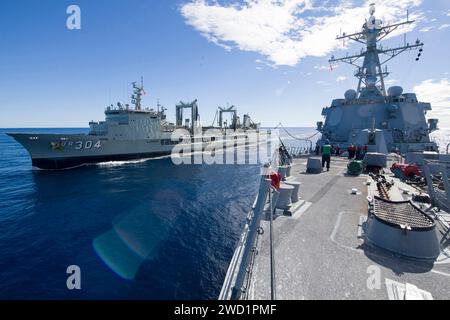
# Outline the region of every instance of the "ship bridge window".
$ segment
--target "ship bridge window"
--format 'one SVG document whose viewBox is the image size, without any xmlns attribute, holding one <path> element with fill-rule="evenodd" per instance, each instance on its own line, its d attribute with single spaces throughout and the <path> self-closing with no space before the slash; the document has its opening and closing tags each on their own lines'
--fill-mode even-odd
<svg viewBox="0 0 450 320">
<path fill-rule="evenodd" d="M 108 116 L 107 119 L 108 122 L 115 122 L 119 124 L 120 125 L 128 125 L 130 121 L 128 120 L 130 120 L 128 116 L 129 115 L 110 115 L 112 116 Z"/>
</svg>

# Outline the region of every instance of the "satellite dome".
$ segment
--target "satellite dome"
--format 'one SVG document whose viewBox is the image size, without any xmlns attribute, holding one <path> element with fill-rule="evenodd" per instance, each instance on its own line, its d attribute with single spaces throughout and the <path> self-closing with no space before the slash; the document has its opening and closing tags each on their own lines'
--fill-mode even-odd
<svg viewBox="0 0 450 320">
<path fill-rule="evenodd" d="M 345 99 L 348 100 L 352 100 L 356 99 L 357 94 L 355 90 L 351 89 L 345 92 Z"/>
<path fill-rule="evenodd" d="M 399 86 L 393 86 L 388 89 L 388 95 L 391 97 L 397 97 L 401 96 L 403 92 L 403 88 Z"/>
</svg>

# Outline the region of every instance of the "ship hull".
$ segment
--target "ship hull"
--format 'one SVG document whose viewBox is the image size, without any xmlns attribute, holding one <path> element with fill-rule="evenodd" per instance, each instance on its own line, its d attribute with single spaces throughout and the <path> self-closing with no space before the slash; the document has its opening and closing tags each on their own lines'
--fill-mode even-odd
<svg viewBox="0 0 450 320">
<path fill-rule="evenodd" d="M 10 133 L 8 135 L 12 137 L 27 150 L 31 158 L 33 167 L 45 170 L 59 170 L 73 168 L 88 164 L 92 164 L 104 162 L 134 160 L 159 157 L 169 155 L 173 149 L 173 145 L 168 144 L 163 144 L 161 139 L 153 140 L 111 140 L 89 135 L 30 134 Z M 164 139 L 165 143 L 169 139 Z"/>
<path fill-rule="evenodd" d="M 127 161 L 153 158 L 170 155 L 173 149 L 177 143 L 172 143 L 169 134 L 159 139 L 122 140 L 108 139 L 97 136 L 89 135 L 30 134 L 14 133 L 7 133 L 12 137 L 26 149 L 30 155 L 32 162 L 32 166 L 44 170 L 59 170 L 75 168 L 84 165 L 116 161 Z M 183 153 L 187 151 L 203 150 L 209 143 L 222 147 L 225 140 L 220 139 L 215 142 L 204 143 L 206 141 L 191 142 L 189 138 L 187 143 L 183 142 L 179 149 Z M 229 138 L 236 144 L 235 135 Z"/>
<path fill-rule="evenodd" d="M 170 154 L 170 152 L 152 152 L 150 153 L 122 154 L 99 156 L 70 157 L 68 158 L 54 158 L 32 159 L 32 166 L 44 170 L 60 170 L 76 168 L 85 165 L 93 164 L 116 161 L 127 161 L 143 159 L 149 159 L 157 157 L 166 156 Z"/>
</svg>

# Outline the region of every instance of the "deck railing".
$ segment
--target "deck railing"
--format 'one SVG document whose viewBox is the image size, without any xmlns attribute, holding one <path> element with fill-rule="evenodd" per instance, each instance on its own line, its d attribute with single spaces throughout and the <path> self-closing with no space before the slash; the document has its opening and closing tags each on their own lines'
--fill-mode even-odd
<svg viewBox="0 0 450 320">
<path fill-rule="evenodd" d="M 237 247 L 231 260 L 221 292 L 219 296 L 219 300 L 245 300 L 249 298 L 249 289 L 252 279 L 253 267 L 257 253 L 257 249 L 259 237 L 265 232 L 261 227 L 261 219 L 268 204 L 272 213 L 273 207 L 278 193 L 271 188 L 271 180 L 262 176 L 258 193 L 252 210 L 247 217 L 247 221 Z M 274 263 L 272 259 L 271 265 L 274 267 Z M 273 274 L 272 281 L 275 279 Z"/>
<path fill-rule="evenodd" d="M 450 210 L 450 184 L 448 172 L 450 172 L 450 163 L 441 161 L 426 160 L 423 167 L 425 177 L 427 182 L 428 192 L 435 206 L 446 210 Z M 436 187 L 436 179 L 438 179 L 438 183 L 442 183 L 443 191 Z"/>
</svg>

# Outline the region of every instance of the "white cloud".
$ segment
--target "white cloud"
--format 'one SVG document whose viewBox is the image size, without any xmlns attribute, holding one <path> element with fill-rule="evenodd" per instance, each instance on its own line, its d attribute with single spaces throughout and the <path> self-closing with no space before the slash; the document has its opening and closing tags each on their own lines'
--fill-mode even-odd
<svg viewBox="0 0 450 320">
<path fill-rule="evenodd" d="M 368 16 L 368 6 L 374 0 L 358 0 L 356 6 L 353 0 L 341 0 L 338 5 L 331 5 L 327 2 L 315 0 L 235 0 L 230 4 L 221 4 L 216 0 L 193 0 L 181 6 L 181 14 L 186 18 L 186 23 L 192 26 L 210 41 L 227 49 L 236 48 L 245 51 L 257 52 L 265 57 L 275 65 L 283 65 L 294 66 L 303 58 L 310 56 L 319 57 L 325 56 L 342 45 L 335 38 L 341 28 L 348 32 L 355 32 Z M 385 22 L 402 20 L 407 9 L 417 8 L 424 0 L 378 0 L 376 16 L 382 18 Z M 418 10 L 411 18 L 420 18 L 422 13 Z M 402 33 L 401 29 L 392 36 Z M 415 26 L 410 26 L 407 30 L 411 30 Z"/>
<path fill-rule="evenodd" d="M 346 76 L 341 76 L 337 77 L 336 81 L 339 82 L 340 82 L 344 81 L 348 79 Z"/>
<path fill-rule="evenodd" d="M 442 30 L 450 27 L 450 24 L 444 24 L 440 26 L 439 29 L 440 30 Z"/>
<path fill-rule="evenodd" d="M 446 128 L 450 128 L 450 81 L 446 78 L 442 78 L 444 79 L 438 80 L 432 79 L 426 80 L 414 87 L 414 91 L 417 95 L 420 101 L 431 102 L 433 110 L 430 115 L 435 117 L 439 119 L 441 127 Z"/>
<path fill-rule="evenodd" d="M 425 27 L 419 30 L 419 32 L 425 33 L 431 31 L 433 28 L 433 26 L 429 26 Z"/>
</svg>

